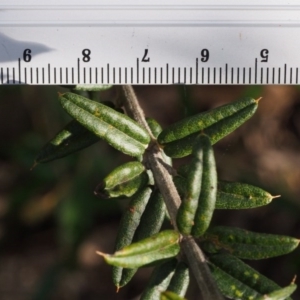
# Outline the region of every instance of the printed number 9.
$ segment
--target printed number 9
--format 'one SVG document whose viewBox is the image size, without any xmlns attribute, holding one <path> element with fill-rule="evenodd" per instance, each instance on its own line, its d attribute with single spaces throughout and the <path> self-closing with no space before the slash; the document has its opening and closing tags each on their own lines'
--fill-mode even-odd
<svg viewBox="0 0 300 300">
<path fill-rule="evenodd" d="M 201 59 L 202 62 L 207 62 L 209 58 L 209 53 L 208 49 L 202 49 L 201 54 L 202 58 Z"/>
<path fill-rule="evenodd" d="M 90 49 L 84 49 L 82 52 L 83 57 L 83 61 L 85 62 L 89 62 L 90 61 L 90 57 L 91 51 Z"/>
</svg>

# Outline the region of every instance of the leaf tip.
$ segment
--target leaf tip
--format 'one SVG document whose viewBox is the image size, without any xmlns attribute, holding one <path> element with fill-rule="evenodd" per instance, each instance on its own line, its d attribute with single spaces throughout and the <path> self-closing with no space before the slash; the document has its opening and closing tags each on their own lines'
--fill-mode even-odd
<svg viewBox="0 0 300 300">
<path fill-rule="evenodd" d="M 281 195 L 274 195 L 276 196 L 271 196 L 271 200 L 273 200 L 273 199 L 281 197 Z"/>
<path fill-rule="evenodd" d="M 256 104 L 260 103 L 258 102 L 264 97 L 259 97 L 261 98 L 255 99 Z"/>
<path fill-rule="evenodd" d="M 31 171 L 39 164 L 35 161 L 34 160 L 34 164 L 31 166 L 30 171 Z"/>
</svg>

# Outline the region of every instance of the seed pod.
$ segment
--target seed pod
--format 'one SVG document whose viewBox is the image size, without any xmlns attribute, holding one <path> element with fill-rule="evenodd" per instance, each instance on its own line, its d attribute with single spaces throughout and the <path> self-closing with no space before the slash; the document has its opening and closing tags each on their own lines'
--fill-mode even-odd
<svg viewBox="0 0 300 300">
<path fill-rule="evenodd" d="M 297 287 L 298 286 L 294 283 L 291 283 L 289 286 L 285 287 L 262 296 L 256 299 L 259 300 L 284 300 L 288 298 L 291 294 L 293 294 Z"/>
<path fill-rule="evenodd" d="M 299 240 L 291 237 L 278 235 L 258 233 L 252 232 L 238 228 L 221 226 L 218 226 L 211 229 L 204 234 L 201 245 L 202 249 L 210 253 L 216 253 L 221 250 L 225 250 L 230 253 L 242 259 L 251 259 L 256 260 L 279 256 L 286 254 L 294 250 L 299 245 Z"/>
<path fill-rule="evenodd" d="M 181 297 L 175 293 L 170 291 L 164 291 L 166 292 L 162 292 L 160 298 L 160 300 L 186 300 L 186 299 Z"/>
<path fill-rule="evenodd" d="M 177 259 L 172 259 L 156 267 L 153 272 L 151 276 L 150 280 L 142 294 L 140 298 L 140 300 L 150 300 L 159 299 L 161 291 L 163 291 L 167 289 L 170 282 L 175 271 L 177 263 Z"/>
<path fill-rule="evenodd" d="M 73 120 L 65 126 L 61 131 L 40 150 L 35 159 L 35 164 L 40 163 L 44 163 L 58 159 L 66 156 L 89 146 L 101 140 L 96 135 L 89 131 L 83 126 L 75 120 Z"/>
<path fill-rule="evenodd" d="M 113 170 L 110 174 L 105 177 L 101 183 L 97 186 L 95 190 L 95 194 L 103 198 L 130 197 L 136 193 L 136 192 L 148 184 L 148 176 L 145 171 L 145 167 L 139 162 L 135 161 L 133 162 L 129 162 L 122 165 Z"/>
<path fill-rule="evenodd" d="M 184 297 L 186 293 L 189 283 L 189 269 L 187 265 L 183 262 L 179 262 L 176 267 L 176 268 L 175 272 L 167 289 L 167 290 L 176 294 L 179 296 Z"/>
<path fill-rule="evenodd" d="M 255 112 L 258 105 L 258 101 L 251 98 L 245 98 L 241 100 L 212 110 L 204 113 L 206 115 L 199 115 L 188 118 L 194 118 L 199 121 L 187 122 L 188 125 L 183 122 L 188 119 L 186 119 L 174 124 L 176 130 L 172 127 L 165 130 L 159 135 L 158 140 L 163 146 L 164 152 L 169 156 L 173 158 L 179 158 L 191 154 L 194 141 L 200 129 L 201 131 L 210 137 L 212 145 L 236 129 L 252 116 Z M 207 117 L 210 121 L 206 121 Z M 182 128 L 180 133 L 179 128 Z"/>
<path fill-rule="evenodd" d="M 142 215 L 138 226 L 134 234 L 133 241 L 136 242 L 149 237 L 159 232 L 161 228 L 162 224 L 164 220 L 166 209 L 162 196 L 158 190 L 155 190 L 152 194 Z M 136 273 L 137 269 L 122 269 L 122 275 L 114 279 L 115 285 L 119 288 L 125 286 L 131 279 L 135 273 Z"/>
<path fill-rule="evenodd" d="M 133 196 L 129 204 L 128 208 L 123 214 L 119 227 L 117 235 L 116 241 L 115 252 L 131 244 L 136 230 L 140 224 L 140 220 L 147 204 L 151 195 L 152 190 L 149 188 L 145 188 Z M 116 286 L 119 287 L 119 283 L 122 278 L 122 267 L 113 267 L 112 271 L 113 275 L 113 281 Z"/>
<path fill-rule="evenodd" d="M 97 251 L 96 253 L 103 257 L 108 264 L 118 266 L 125 268 L 136 268 L 147 265 L 155 261 L 163 260 L 169 258 L 176 256 L 180 252 L 179 241 L 180 236 L 179 233 L 173 230 L 166 230 L 157 234 L 138 242 L 132 244 L 123 248 L 123 249 L 116 252 L 112 255 L 107 254 Z"/>
<path fill-rule="evenodd" d="M 234 279 L 238 281 L 243 288 L 240 290 L 245 290 L 249 288 L 257 292 L 257 294 L 261 295 L 269 293 L 280 288 L 278 285 L 246 264 L 235 256 L 228 254 L 218 254 L 209 256 L 209 260 L 212 264 L 220 269 L 229 276 Z M 225 280 L 224 285 L 227 284 Z"/>
<path fill-rule="evenodd" d="M 269 204 L 273 199 L 280 196 L 273 196 L 269 193 L 260 188 L 247 184 L 235 182 L 218 181 L 218 187 L 217 196 L 216 209 L 246 209 L 253 208 Z"/>
<path fill-rule="evenodd" d="M 124 153 L 136 157 L 140 157 L 144 152 L 150 141 L 150 137 L 147 131 L 130 118 L 114 110 L 99 103 L 72 93 L 66 93 L 59 96 L 63 108 L 76 120 L 90 131 L 99 137 L 105 139 L 111 146 Z"/>
<path fill-rule="evenodd" d="M 201 134 L 201 141 L 203 149 L 203 169 L 201 185 L 201 191 L 196 212 L 194 221 L 194 225 L 192 228 L 192 234 L 194 237 L 198 237 L 202 236 L 209 226 L 210 224 L 215 207 L 217 188 L 217 174 L 215 160 L 213 150 L 211 145 L 210 140 L 207 136 Z"/>
</svg>

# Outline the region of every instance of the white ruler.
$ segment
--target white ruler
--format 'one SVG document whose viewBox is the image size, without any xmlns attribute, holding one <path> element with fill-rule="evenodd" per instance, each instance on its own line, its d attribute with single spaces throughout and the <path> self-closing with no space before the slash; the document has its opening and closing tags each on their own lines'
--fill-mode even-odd
<svg viewBox="0 0 300 300">
<path fill-rule="evenodd" d="M 61 0 L 57 1 L 27 0 L 0 0 L 0 84 L 182 84 L 298 84 L 300 78 L 300 0 L 288 1 L 251 1 L 233 0 L 229 1 L 197 0 L 132 0 L 128 1 L 112 0 Z"/>
</svg>

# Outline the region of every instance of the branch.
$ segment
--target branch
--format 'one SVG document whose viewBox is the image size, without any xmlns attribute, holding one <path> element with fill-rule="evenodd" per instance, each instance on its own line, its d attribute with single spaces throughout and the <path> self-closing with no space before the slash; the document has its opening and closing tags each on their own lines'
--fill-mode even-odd
<svg viewBox="0 0 300 300">
<path fill-rule="evenodd" d="M 127 113 L 130 116 L 148 131 L 152 138 L 152 142 L 145 153 L 144 158 L 148 164 L 153 173 L 155 181 L 159 189 L 163 196 L 168 211 L 170 216 L 172 225 L 177 229 L 176 221 L 177 211 L 180 205 L 181 201 L 180 197 L 169 173 L 165 166 L 161 163 L 162 159 L 161 152 L 155 138 L 154 138 L 148 125 L 145 119 L 143 111 L 139 104 L 133 89 L 131 85 L 124 85 L 123 88 L 125 96 L 124 105 Z M 220 293 L 211 274 L 205 259 L 204 255 L 192 237 L 187 238 L 183 238 L 181 244 L 187 258 L 190 267 L 195 277 L 201 292 L 203 299 L 208 300 L 224 300 Z"/>
</svg>

